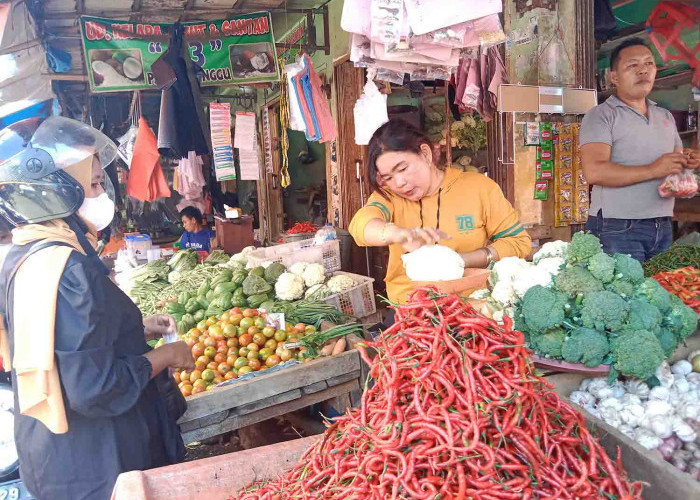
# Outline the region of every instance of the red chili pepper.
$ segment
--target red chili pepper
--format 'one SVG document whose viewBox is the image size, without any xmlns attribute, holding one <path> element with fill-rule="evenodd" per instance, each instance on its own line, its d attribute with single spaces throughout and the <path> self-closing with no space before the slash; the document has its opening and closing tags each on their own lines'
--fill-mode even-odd
<svg viewBox="0 0 700 500">
<path fill-rule="evenodd" d="M 362 359 L 369 365 L 374 382 L 362 395 L 360 407 L 341 416 L 291 470 L 272 482 L 254 485 L 237 499 L 297 498 L 356 499 L 402 498 L 459 500 L 604 498 L 641 499 L 641 485 L 628 482 L 620 460 L 613 462 L 585 426 L 582 416 L 559 398 L 546 381 L 536 376 L 520 332 L 513 332 L 510 320 L 501 325 L 478 315 L 473 308 L 453 295 L 443 296 L 425 288 L 414 293 L 409 303 L 396 308 L 397 322 L 375 341 L 366 343 L 379 354 L 371 360 L 364 345 L 359 348 Z"/>
</svg>

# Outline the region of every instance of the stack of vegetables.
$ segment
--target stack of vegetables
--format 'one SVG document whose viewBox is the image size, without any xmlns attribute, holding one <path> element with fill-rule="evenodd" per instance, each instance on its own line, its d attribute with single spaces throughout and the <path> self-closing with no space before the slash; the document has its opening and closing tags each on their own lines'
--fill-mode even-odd
<svg viewBox="0 0 700 500">
<path fill-rule="evenodd" d="M 664 271 L 656 274 L 652 277 L 662 285 L 666 290 L 680 298 L 685 304 L 693 309 L 696 313 L 700 313 L 700 268 L 689 266 L 672 271 Z"/>
<path fill-rule="evenodd" d="M 413 295 L 410 302 L 397 308 L 397 322 L 383 333 L 377 342 L 369 344 L 380 353 L 371 361 L 363 348 L 361 352 L 376 383 L 364 391 L 360 406 L 339 417 L 291 470 L 272 482 L 255 483 L 238 494 L 238 499 L 322 498 L 326 499 L 379 498 L 463 499 L 604 498 L 641 499 L 641 484 L 628 482 L 620 460 L 612 461 L 586 427 L 581 415 L 555 394 L 544 380 L 535 375 L 521 333 L 511 329 L 510 319 L 503 325 L 481 316 L 455 295 L 437 296 L 423 289 Z"/>
<path fill-rule="evenodd" d="M 294 326 L 287 323 L 284 329 L 278 329 L 267 324 L 264 314 L 254 309 L 233 308 L 220 315 L 204 319 L 182 336 L 190 347 L 195 364 L 194 371 L 176 371 L 173 376 L 184 396 L 206 391 L 227 380 L 235 379 L 248 373 L 262 371 L 291 360 L 306 361 L 323 354 L 338 354 L 345 349 L 344 335 L 361 331 L 361 325 L 355 324 L 338 325 L 320 333 L 314 326 L 299 323 Z M 327 341 L 339 339 L 327 353 L 322 349 Z"/>
<path fill-rule="evenodd" d="M 628 255 L 618 254 L 611 256 L 602 252 L 599 240 L 593 234 L 575 233 L 570 244 L 561 242 L 543 249 L 545 253 L 535 256 L 536 265 L 522 264 L 526 272 L 500 272 L 498 267 L 494 268 L 496 282 L 491 293 L 491 301 L 501 297 L 500 287 L 510 287 L 515 293 L 507 299 L 510 309 L 506 312 L 513 317 L 517 328 L 523 332 L 529 345 L 538 355 L 593 367 L 602 364 L 611 364 L 610 378 L 614 379 L 620 374 L 644 380 L 653 376 L 658 367 L 686 337 L 694 333 L 697 327 L 697 314 L 677 297 L 670 294 L 654 279 L 644 277 L 644 272 L 640 263 Z M 551 273 L 537 272 L 544 261 L 560 262 L 560 268 L 553 268 Z"/>
<path fill-rule="evenodd" d="M 696 268 L 700 268 L 700 246 L 696 245 L 673 245 L 670 249 L 657 255 L 643 264 L 646 277 L 651 277 L 662 272 L 674 271 L 681 268 L 689 266 Z"/>
<path fill-rule="evenodd" d="M 660 383 L 651 389 L 645 382 L 630 380 L 624 383 L 617 381 L 609 386 L 605 379 L 586 379 L 581 382 L 580 388 L 569 395 L 571 400 L 648 449 L 658 450 L 662 457 L 681 470 L 689 473 L 695 480 L 700 480 L 700 352 L 696 351 L 690 355 L 688 360 L 678 361 L 670 367 L 665 361 L 659 368 L 656 375 Z"/>
</svg>

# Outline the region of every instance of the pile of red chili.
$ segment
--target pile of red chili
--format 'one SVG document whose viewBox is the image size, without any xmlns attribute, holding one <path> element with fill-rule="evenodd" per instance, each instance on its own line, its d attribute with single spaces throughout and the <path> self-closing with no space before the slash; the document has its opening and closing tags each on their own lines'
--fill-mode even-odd
<svg viewBox="0 0 700 500">
<path fill-rule="evenodd" d="M 542 378 L 535 376 L 522 333 L 513 330 L 508 318 L 503 326 L 480 315 L 455 295 L 440 296 L 431 290 L 421 290 L 413 294 L 410 303 L 397 308 L 396 323 L 369 345 L 379 353 L 372 361 L 362 348 L 363 359 L 370 364 L 373 384 L 365 388 L 360 407 L 337 419 L 292 470 L 272 482 L 254 484 L 238 494 L 238 500 L 305 498 L 342 499 L 519 499 L 641 499 L 641 484 L 628 482 L 619 457 L 613 462 L 585 426 L 582 416 L 560 398 Z"/>
<path fill-rule="evenodd" d="M 297 223 L 292 226 L 287 232 L 287 234 L 299 234 L 314 233 L 318 230 L 312 223 L 307 221 L 308 222 Z"/>
<path fill-rule="evenodd" d="M 652 277 L 663 286 L 666 290 L 682 299 L 685 304 L 694 309 L 696 313 L 700 313 L 700 270 L 692 266 L 688 266 L 673 271 L 661 272 Z"/>
</svg>

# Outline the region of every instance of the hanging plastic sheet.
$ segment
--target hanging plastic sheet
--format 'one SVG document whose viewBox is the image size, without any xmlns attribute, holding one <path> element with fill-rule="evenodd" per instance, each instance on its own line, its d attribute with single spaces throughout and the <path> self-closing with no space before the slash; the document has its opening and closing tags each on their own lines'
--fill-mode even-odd
<svg viewBox="0 0 700 500">
<path fill-rule="evenodd" d="M 388 121 L 387 102 L 387 96 L 381 93 L 374 82 L 369 77 L 361 96 L 356 102 L 354 106 L 355 143 L 359 145 L 367 145 L 375 131 L 382 125 Z"/>
<path fill-rule="evenodd" d="M 160 165 L 156 137 L 142 116 L 139 120 L 139 128 L 127 183 L 127 195 L 142 201 L 153 201 L 160 197 L 169 197 L 171 192 Z"/>
</svg>

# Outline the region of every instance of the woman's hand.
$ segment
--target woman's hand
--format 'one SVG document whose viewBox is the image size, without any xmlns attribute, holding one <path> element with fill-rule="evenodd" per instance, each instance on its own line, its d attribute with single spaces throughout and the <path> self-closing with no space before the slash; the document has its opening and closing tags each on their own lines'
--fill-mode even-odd
<svg viewBox="0 0 700 500">
<path fill-rule="evenodd" d="M 143 355 L 149 360 L 152 367 L 151 378 L 153 378 L 166 368 L 170 367 L 179 369 L 190 370 L 194 369 L 195 365 L 189 346 L 185 342 L 180 341 L 163 345 Z"/>
<path fill-rule="evenodd" d="M 435 244 L 444 239 L 450 239 L 450 236 L 440 230 L 432 228 L 402 228 L 394 225 L 387 236 L 387 241 L 391 244 L 401 244 L 406 251 L 410 252 L 419 248 L 424 245 Z"/>
<path fill-rule="evenodd" d="M 175 320 L 172 316 L 161 314 L 156 314 L 143 319 L 143 321 L 145 332 L 145 337 L 147 341 L 161 338 L 168 333 L 177 331 L 177 325 Z"/>
</svg>

